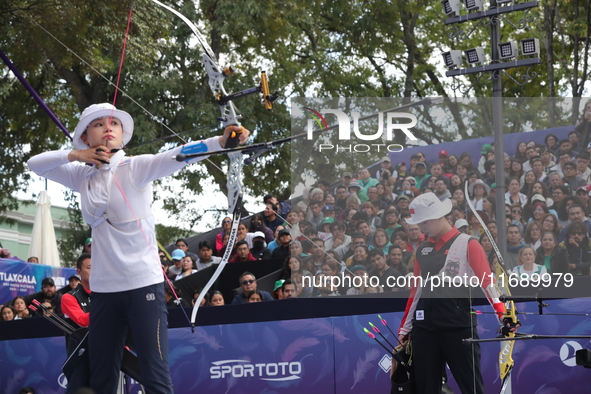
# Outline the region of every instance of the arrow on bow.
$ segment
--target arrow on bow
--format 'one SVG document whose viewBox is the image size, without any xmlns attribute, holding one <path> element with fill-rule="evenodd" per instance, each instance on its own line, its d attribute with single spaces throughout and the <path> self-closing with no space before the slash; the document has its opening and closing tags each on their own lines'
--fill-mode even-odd
<svg viewBox="0 0 591 394">
<path fill-rule="evenodd" d="M 173 159 L 179 161 L 183 161 L 205 156 L 220 154 L 228 154 L 234 152 L 239 152 L 242 154 L 253 153 L 255 154 L 245 159 L 243 164 L 248 165 L 252 164 L 254 158 L 278 145 L 296 140 L 310 137 L 309 133 L 305 132 L 288 137 L 263 143 L 251 144 L 247 146 L 243 146 L 215 151 L 194 153 L 190 154 L 182 154 L 174 156 Z M 361 117 L 356 121 L 362 121 L 377 117 L 381 114 L 396 112 L 413 107 L 433 105 L 442 101 L 440 97 L 425 98 L 416 102 L 383 111 Z M 339 127 L 339 123 L 313 130 L 311 135 L 317 135 L 337 129 Z M 354 120 L 350 122 L 353 124 Z"/>
</svg>

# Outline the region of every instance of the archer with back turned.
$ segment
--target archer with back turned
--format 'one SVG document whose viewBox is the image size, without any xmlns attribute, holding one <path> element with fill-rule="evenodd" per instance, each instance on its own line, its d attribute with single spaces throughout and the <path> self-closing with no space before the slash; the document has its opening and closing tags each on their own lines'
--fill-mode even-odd
<svg viewBox="0 0 591 394">
<path fill-rule="evenodd" d="M 440 201 L 434 193 L 429 192 L 416 197 L 409 206 L 411 217 L 406 220 L 408 224 L 418 224 L 421 230 L 428 238 L 417 248 L 413 276 L 422 278 L 411 291 L 399 332 L 399 341 L 404 342 L 412 339 L 414 373 L 421 379 L 415 379 L 417 393 L 424 394 L 441 393 L 443 376 L 446 362 L 463 394 L 476 394 L 485 392 L 480 369 L 480 346 L 469 347 L 462 344 L 462 339 L 479 337 L 476 330 L 476 315 L 472 313 L 471 302 L 471 286 L 480 285 L 500 319 L 504 318 L 505 306 L 499 299 L 499 294 L 484 251 L 478 240 L 460 232 L 444 218 L 453 208 L 450 200 Z"/>
<path fill-rule="evenodd" d="M 181 163 L 170 158 L 174 155 L 223 149 L 233 137 L 243 144 L 251 132 L 238 126 L 226 126 L 223 136 L 192 143 L 158 154 L 127 157 L 121 148 L 131 140 L 134 128 L 133 120 L 129 114 L 107 103 L 91 105 L 83 111 L 73 139 L 74 150 L 50 151 L 35 156 L 28 161 L 29 168 L 38 175 L 62 184 L 80 193 L 82 215 L 92 229 L 93 246 L 91 287 L 93 295 L 89 329 L 90 385 L 95 392 L 108 394 L 116 392 L 124 346 L 128 331 L 133 338 L 134 347 L 137 351 L 143 383 L 148 393 L 173 394 L 168 361 L 167 312 L 164 300 L 163 274 L 160 263 L 155 233 L 155 222 L 151 211 L 152 195 L 152 181 L 170 175 L 196 160 Z M 75 161 L 92 165 L 77 165 Z"/>
</svg>

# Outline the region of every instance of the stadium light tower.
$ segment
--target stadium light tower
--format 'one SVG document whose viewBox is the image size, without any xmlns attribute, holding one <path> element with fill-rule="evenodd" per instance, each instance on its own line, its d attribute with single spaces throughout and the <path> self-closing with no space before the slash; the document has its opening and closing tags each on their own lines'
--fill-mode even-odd
<svg viewBox="0 0 591 394">
<path fill-rule="evenodd" d="M 490 63 L 485 62 L 485 48 L 479 47 L 465 50 L 464 54 L 469 68 L 461 68 L 461 56 L 457 56 L 458 49 L 443 53 L 444 61 L 448 69 L 446 75 L 454 78 L 469 74 L 481 74 L 466 90 L 462 83 L 452 85 L 453 90 L 457 90 L 466 95 L 485 73 L 491 73 L 492 78 L 492 95 L 493 101 L 492 110 L 495 150 L 495 164 L 497 169 L 502 169 L 504 160 L 503 125 L 503 95 L 501 74 L 509 77 L 517 84 L 522 86 L 529 82 L 536 74 L 529 75 L 530 68 L 541 62 L 539 55 L 539 41 L 534 38 L 524 39 L 519 42 L 519 47 L 522 59 L 518 58 L 518 44 L 513 41 L 500 43 L 500 29 L 502 20 L 517 29 L 523 29 L 534 19 L 526 17 L 530 10 L 538 6 L 538 1 L 531 1 L 522 3 L 512 4 L 514 0 L 491 0 L 489 9 L 484 9 L 482 0 L 462 0 L 468 14 L 461 14 L 451 1 L 442 0 L 443 12 L 448 16 L 445 20 L 445 24 L 453 26 L 456 32 L 450 35 L 458 41 L 463 41 L 469 38 L 484 18 L 488 18 L 490 27 Z M 501 219 L 505 217 L 505 204 L 497 204 L 495 214 L 498 219 L 498 244 L 501 254 L 505 256 L 507 248 L 506 229 Z M 496 178 L 497 196 L 504 200 L 505 188 L 504 171 L 496 171 Z M 529 67 L 522 78 L 525 82 L 521 83 L 504 71 L 507 69 L 524 66 Z M 517 11 L 526 12 L 519 25 L 513 23 L 504 16 Z M 460 29 L 456 25 L 471 21 L 479 22 L 472 29 L 467 32 Z M 510 382 L 507 393 L 511 393 Z"/>
</svg>

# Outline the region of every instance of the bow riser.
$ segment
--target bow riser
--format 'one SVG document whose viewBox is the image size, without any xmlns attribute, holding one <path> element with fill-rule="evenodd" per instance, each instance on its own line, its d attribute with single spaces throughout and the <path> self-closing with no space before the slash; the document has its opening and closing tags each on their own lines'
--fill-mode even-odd
<svg viewBox="0 0 591 394">
<path fill-rule="evenodd" d="M 515 343 L 514 341 L 506 341 L 501 344 L 502 347 L 499 356 L 499 360 L 501 367 L 500 375 L 501 379 L 505 380 L 505 378 L 509 373 L 511 369 L 514 364 L 514 361 L 512 357 L 513 348 Z"/>
<path fill-rule="evenodd" d="M 220 104 L 220 100 L 228 95 L 223 85 L 223 82 L 227 76 L 232 72 L 230 67 L 227 72 L 222 71 L 213 59 L 208 54 L 203 54 L 202 57 L 209 79 L 208 83 L 216 101 L 220 106 L 222 115 L 220 119 L 224 128 L 228 126 L 235 125 L 240 126 L 235 106 L 231 101 L 226 103 Z"/>
<path fill-rule="evenodd" d="M 228 154 L 230 161 L 227 183 L 228 195 L 228 209 L 229 213 L 235 214 L 240 212 L 240 206 L 243 198 L 241 174 L 243 164 L 242 161 L 242 154 L 237 152 L 233 152 Z"/>
<path fill-rule="evenodd" d="M 509 375 L 514 365 L 514 361 L 512 357 L 514 341 L 507 341 L 502 343 L 499 355 L 500 378 L 505 381 Z M 508 284 L 508 279 L 507 273 L 502 265 L 499 262 L 496 266 L 497 283 L 506 284 L 506 286 L 502 288 L 505 296 L 510 296 L 511 294 Z M 505 302 L 505 311 L 504 318 L 509 319 L 513 322 L 518 322 L 514 301 L 509 300 Z M 507 337 L 512 338 L 515 336 L 514 332 L 509 332 Z M 493 238 L 490 238 L 491 242 L 494 242 Z"/>
</svg>

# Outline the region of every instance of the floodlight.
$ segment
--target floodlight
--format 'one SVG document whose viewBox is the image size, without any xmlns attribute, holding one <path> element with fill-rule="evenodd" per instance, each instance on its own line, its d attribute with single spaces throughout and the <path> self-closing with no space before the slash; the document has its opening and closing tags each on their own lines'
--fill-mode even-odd
<svg viewBox="0 0 591 394">
<path fill-rule="evenodd" d="M 468 63 L 471 64 L 484 63 L 485 58 L 484 57 L 484 51 L 482 47 L 478 47 L 464 51 L 465 56 Z"/>
<path fill-rule="evenodd" d="M 506 59 L 515 58 L 517 55 L 517 42 L 513 41 L 498 44 L 499 56 L 500 59 Z"/>
<path fill-rule="evenodd" d="M 449 69 L 460 68 L 462 63 L 462 54 L 460 50 L 450 50 L 452 51 L 444 52 L 443 54 L 444 62 L 446 66 Z"/>
<path fill-rule="evenodd" d="M 535 56 L 539 55 L 540 49 L 539 44 L 539 40 L 535 38 L 532 38 L 528 39 L 524 39 L 520 41 L 521 51 L 522 55 L 527 56 Z"/>
<path fill-rule="evenodd" d="M 451 16 L 458 16 L 460 13 L 460 0 L 444 0 L 440 2 L 442 3 L 443 11 L 446 15 Z"/>
<path fill-rule="evenodd" d="M 478 10 L 478 11 L 482 10 L 482 0 L 463 0 L 464 2 L 464 4 L 468 11 Z"/>
</svg>

